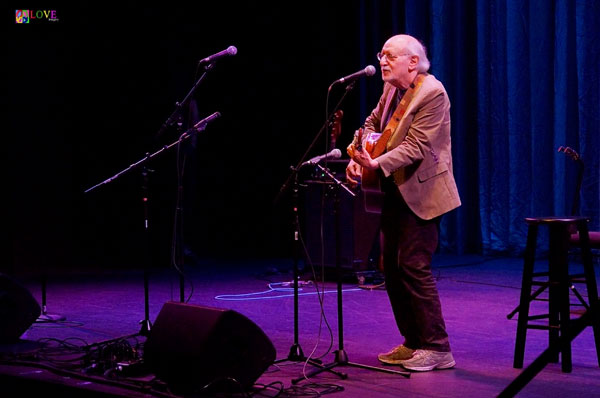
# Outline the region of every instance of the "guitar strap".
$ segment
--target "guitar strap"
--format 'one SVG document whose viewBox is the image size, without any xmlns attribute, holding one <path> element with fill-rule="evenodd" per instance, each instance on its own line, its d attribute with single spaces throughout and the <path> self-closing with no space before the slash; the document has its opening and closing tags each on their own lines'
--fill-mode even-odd
<svg viewBox="0 0 600 398">
<path fill-rule="evenodd" d="M 387 143 L 396 129 L 400 121 L 404 115 L 410 103 L 421 86 L 427 74 L 418 74 L 413 82 L 404 94 L 396 108 L 392 116 L 385 127 L 383 132 L 375 144 L 372 153 L 370 154 L 372 158 L 378 157 L 385 152 Z"/>
</svg>

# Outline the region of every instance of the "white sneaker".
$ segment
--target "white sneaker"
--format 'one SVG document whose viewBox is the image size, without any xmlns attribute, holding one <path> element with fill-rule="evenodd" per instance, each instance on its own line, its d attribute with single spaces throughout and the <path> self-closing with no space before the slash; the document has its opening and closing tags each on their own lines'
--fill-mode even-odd
<svg viewBox="0 0 600 398">
<path fill-rule="evenodd" d="M 402 361 L 401 365 L 408 370 L 419 371 L 430 371 L 434 369 L 448 369 L 454 367 L 456 363 L 451 352 L 441 352 L 429 350 L 419 349 L 414 354 L 412 358 Z"/>
</svg>

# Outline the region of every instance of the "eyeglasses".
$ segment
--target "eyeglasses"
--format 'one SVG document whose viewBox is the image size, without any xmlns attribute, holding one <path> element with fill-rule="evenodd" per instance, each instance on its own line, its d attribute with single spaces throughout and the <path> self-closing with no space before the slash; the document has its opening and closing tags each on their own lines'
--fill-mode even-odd
<svg viewBox="0 0 600 398">
<path fill-rule="evenodd" d="M 412 56 L 414 54 L 405 53 L 397 55 L 393 55 L 388 53 L 377 52 L 376 56 L 379 62 L 380 61 L 385 57 L 386 57 L 388 61 L 392 62 L 399 58 L 399 57 L 408 55 Z"/>
</svg>

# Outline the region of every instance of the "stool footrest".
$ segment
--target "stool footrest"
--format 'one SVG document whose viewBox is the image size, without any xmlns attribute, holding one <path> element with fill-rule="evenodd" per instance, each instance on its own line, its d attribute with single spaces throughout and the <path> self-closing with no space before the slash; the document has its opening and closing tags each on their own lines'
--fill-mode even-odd
<svg viewBox="0 0 600 398">
<path fill-rule="evenodd" d="M 536 315 L 531 315 L 527 316 L 527 319 L 528 321 L 533 320 L 548 319 L 550 316 L 550 314 L 538 314 Z"/>
<path fill-rule="evenodd" d="M 543 272 L 536 272 L 532 273 L 532 277 L 545 277 L 549 276 L 549 272 L 547 271 Z"/>
<path fill-rule="evenodd" d="M 528 324 L 527 327 L 529 329 L 548 330 L 554 329 L 558 330 L 560 328 L 557 326 L 544 325 Z"/>
<path fill-rule="evenodd" d="M 551 286 L 555 286 L 559 285 L 559 282 L 541 281 L 533 281 L 530 283 L 534 286 L 544 286 L 546 287 Z"/>
</svg>

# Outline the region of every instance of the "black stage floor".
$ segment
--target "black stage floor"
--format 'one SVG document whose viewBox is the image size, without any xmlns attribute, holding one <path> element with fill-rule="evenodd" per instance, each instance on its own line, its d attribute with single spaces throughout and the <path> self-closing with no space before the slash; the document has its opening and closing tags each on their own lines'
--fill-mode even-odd
<svg viewBox="0 0 600 398">
<path fill-rule="evenodd" d="M 370 289 L 348 278 L 342 285 L 343 333 L 339 334 L 336 286 L 335 282 L 316 283 L 303 272 L 298 297 L 298 342 L 305 355 L 320 359 L 326 364 L 332 362 L 341 343 L 350 363 L 370 366 L 374 369 L 342 364 L 333 369 L 346 374 L 346 379 L 326 371 L 307 378 L 303 377 L 319 367 L 286 360 L 294 341 L 294 295 L 290 283 L 293 279 L 292 260 L 260 260 L 236 261 L 202 260 L 186 269 L 183 279 L 171 269 L 149 271 L 149 319 L 153 324 L 150 335 L 157 330 L 154 320 L 168 301 L 180 302 L 182 280 L 184 300 L 193 305 L 227 309 L 244 316 L 264 332 L 276 349 L 277 362 L 260 374 L 252 391 L 242 394 L 233 383 L 204 390 L 203 395 L 234 396 L 313 396 L 329 394 L 347 397 L 496 397 L 523 371 L 512 367 L 517 319 L 508 320 L 507 316 L 519 302 L 522 260 L 514 258 L 484 258 L 476 256 L 436 256 L 434 268 L 451 343 L 457 364 L 454 369 L 421 373 L 390 373 L 382 371 L 375 355 L 402 342 L 394 322 L 384 287 Z M 54 395 L 64 397 L 145 397 L 186 395 L 157 378 L 143 366 L 143 344 L 147 337 L 136 335 L 145 316 L 144 271 L 134 269 L 102 272 L 64 272 L 47 275 L 47 315 L 31 325 L 18 342 L 1 345 L 0 378 L 4 397 Z M 600 374 L 592 330 L 589 326 L 572 343 L 573 371 L 563 374 L 559 363 L 548 364 L 515 396 L 522 397 L 600 397 Z M 548 331 L 528 330 L 524 367 L 532 363 L 548 346 Z M 42 304 L 40 276 L 14 276 Z M 184 335 L 195 327 L 183 319 L 160 326 L 175 336 Z M 197 362 L 209 368 L 222 356 L 230 355 L 225 347 L 212 346 L 217 355 L 198 357 Z M 204 337 L 198 335 L 193 344 L 201 344 Z M 533 308 L 541 308 L 548 303 L 536 302 Z M 402 371 L 397 366 L 384 369 Z M 60 315 L 65 320 L 53 320 Z M 176 368 L 178 363 L 166 364 Z M 203 375 L 197 375 L 200 384 Z"/>
</svg>

